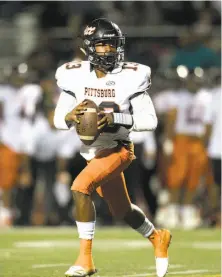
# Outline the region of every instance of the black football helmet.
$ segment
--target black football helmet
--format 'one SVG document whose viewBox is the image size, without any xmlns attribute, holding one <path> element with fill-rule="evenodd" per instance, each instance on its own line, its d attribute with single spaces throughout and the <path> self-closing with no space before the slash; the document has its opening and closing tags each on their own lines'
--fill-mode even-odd
<svg viewBox="0 0 222 277">
<path fill-rule="evenodd" d="M 111 71 L 122 64 L 124 60 L 124 53 L 125 37 L 122 33 L 119 27 L 114 23 L 104 18 L 100 18 L 94 20 L 84 29 L 82 37 L 83 41 L 83 50 L 88 59 L 93 66 L 102 69 L 106 72 Z M 108 52 L 103 55 L 100 55 L 96 52 L 95 45 L 99 43 L 111 45 L 116 48 L 116 52 Z"/>
</svg>

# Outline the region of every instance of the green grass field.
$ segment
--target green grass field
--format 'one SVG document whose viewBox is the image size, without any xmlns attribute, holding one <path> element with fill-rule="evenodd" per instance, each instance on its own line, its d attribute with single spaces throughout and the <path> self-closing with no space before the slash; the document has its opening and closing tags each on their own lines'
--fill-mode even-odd
<svg viewBox="0 0 222 277">
<path fill-rule="evenodd" d="M 76 228 L 31 228 L 29 229 L 18 229 L 0 230 L 0 277 L 57 277 L 64 276 L 64 273 L 74 261 L 78 251 L 78 242 Z M 98 228 L 96 234 L 94 245 L 94 258 L 98 273 L 95 277 L 104 277 L 108 276 L 119 277 L 138 277 L 155 276 L 155 272 L 153 250 L 149 242 L 133 231 L 127 228 Z M 204 229 L 205 230 L 187 231 L 172 231 L 173 239 L 170 248 L 170 265 L 168 275 L 180 277 L 185 276 L 199 276 L 217 277 L 221 276 L 220 271 L 220 230 Z"/>
</svg>

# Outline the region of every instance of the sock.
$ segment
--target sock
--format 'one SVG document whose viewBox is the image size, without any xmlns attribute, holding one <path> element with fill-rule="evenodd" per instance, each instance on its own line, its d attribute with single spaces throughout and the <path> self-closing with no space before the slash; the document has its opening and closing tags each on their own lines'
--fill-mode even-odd
<svg viewBox="0 0 222 277">
<path fill-rule="evenodd" d="M 92 240 L 94 238 L 95 228 L 95 221 L 93 222 L 80 222 L 76 221 L 78 231 L 79 235 L 80 240 L 81 239 Z"/>
<path fill-rule="evenodd" d="M 146 238 L 147 238 L 152 234 L 155 229 L 153 224 L 147 219 L 149 218 L 145 218 L 145 220 L 141 226 L 140 227 L 136 229 L 134 229 L 138 232 Z"/>
</svg>

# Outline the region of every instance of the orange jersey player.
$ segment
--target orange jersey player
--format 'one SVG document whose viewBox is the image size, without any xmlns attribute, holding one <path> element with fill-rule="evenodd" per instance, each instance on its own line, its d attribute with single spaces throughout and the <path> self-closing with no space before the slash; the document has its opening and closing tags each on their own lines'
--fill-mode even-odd
<svg viewBox="0 0 222 277">
<path fill-rule="evenodd" d="M 123 172 L 130 164 L 134 158 L 133 144 L 129 137 L 130 131 L 145 131 L 154 130 L 158 124 L 154 108 L 148 92 L 151 83 L 150 79 L 151 71 L 149 67 L 141 64 L 124 62 L 124 53 L 125 37 L 117 25 L 107 19 L 96 19 L 85 28 L 83 35 L 83 49 L 89 61 L 73 62 L 61 66 L 56 73 L 57 82 L 62 91 L 55 110 L 54 122 L 56 127 L 60 129 L 68 129 L 78 123 L 76 116 L 84 113 L 84 100 L 89 99 L 94 101 L 103 112 L 99 112 L 102 117 L 98 123 L 98 128 L 102 132 L 95 142 L 90 146 L 82 145 L 80 153 L 88 162 L 86 166 L 74 181 L 71 189 L 75 203 L 75 218 L 81 242 L 79 254 L 73 266 L 64 274 L 69 277 L 93 275 L 96 271 L 92 255 L 92 241 L 94 236 L 96 217 L 95 208 L 91 196 L 95 190 L 107 202 L 113 216 L 123 220 L 132 228 L 150 241 L 154 246 L 156 261 L 157 277 L 165 276 L 168 266 L 168 249 L 172 234 L 167 230 L 156 230 L 153 224 L 148 219 L 140 208 L 130 202 L 125 182 Z M 103 111 L 108 109 L 109 113 Z"/>
</svg>

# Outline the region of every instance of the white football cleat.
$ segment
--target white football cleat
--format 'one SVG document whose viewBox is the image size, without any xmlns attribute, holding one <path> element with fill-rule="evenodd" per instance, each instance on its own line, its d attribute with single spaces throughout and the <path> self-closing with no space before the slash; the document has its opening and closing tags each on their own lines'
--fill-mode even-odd
<svg viewBox="0 0 222 277">
<path fill-rule="evenodd" d="M 68 277 L 85 277 L 93 275 L 95 272 L 96 274 L 96 270 L 92 271 L 88 271 L 83 268 L 84 267 L 78 266 L 72 266 L 65 272 L 65 276 Z"/>
</svg>

